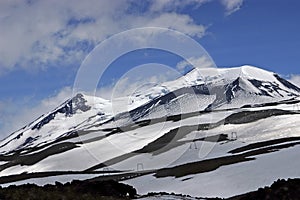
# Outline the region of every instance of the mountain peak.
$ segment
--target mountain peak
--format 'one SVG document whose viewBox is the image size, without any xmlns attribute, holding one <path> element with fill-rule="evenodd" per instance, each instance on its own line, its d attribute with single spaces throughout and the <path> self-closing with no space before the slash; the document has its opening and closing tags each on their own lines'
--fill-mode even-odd
<svg viewBox="0 0 300 200">
<path fill-rule="evenodd" d="M 263 80 L 275 80 L 274 75 L 276 73 L 268 71 L 260 68 L 248 65 L 244 65 L 240 67 L 239 67 L 241 71 L 241 76 L 245 76 L 249 78 L 253 78 Z"/>
<path fill-rule="evenodd" d="M 273 82 L 277 80 L 277 79 L 274 75 L 276 74 L 274 73 L 254 66 L 248 65 L 242 65 L 242 66 L 226 68 L 196 68 L 189 72 L 184 76 L 185 78 L 190 80 L 191 83 L 196 77 L 199 81 L 200 79 L 207 83 L 210 82 L 214 82 L 222 80 L 228 83 L 233 81 L 237 79 L 239 77 L 247 79 L 252 79 L 268 81 Z"/>
</svg>

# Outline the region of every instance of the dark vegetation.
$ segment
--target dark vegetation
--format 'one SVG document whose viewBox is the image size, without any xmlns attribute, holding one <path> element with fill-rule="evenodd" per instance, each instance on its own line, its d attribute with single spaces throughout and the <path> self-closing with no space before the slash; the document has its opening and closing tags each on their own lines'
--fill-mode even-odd
<svg viewBox="0 0 300 200">
<path fill-rule="evenodd" d="M 261 188 L 256 191 L 241 195 L 225 199 L 219 198 L 196 198 L 194 199 L 211 200 L 299 200 L 300 198 L 300 179 L 289 179 L 287 180 L 279 180 L 275 182 L 269 187 Z M 153 197 L 174 196 L 179 197 L 183 199 L 189 199 L 189 195 L 176 194 L 172 193 L 161 192 L 157 193 L 149 193 L 141 197 Z"/>
<path fill-rule="evenodd" d="M 6 188 L 0 188 L 0 199 L 3 200 L 84 200 L 116 200 L 131 199 L 136 196 L 136 190 L 131 186 L 120 183 L 113 181 L 95 181 L 91 182 L 87 181 L 73 181 L 70 183 L 62 184 L 57 182 L 53 185 L 38 186 L 34 184 L 29 184 L 18 186 L 10 186 Z"/>
<path fill-rule="evenodd" d="M 62 184 L 58 182 L 53 185 L 38 186 L 34 184 L 29 184 L 18 186 L 13 185 L 6 188 L 0 187 L 0 199 L 3 200 L 83 200 L 125 200 L 132 199 L 137 197 L 136 190 L 131 186 L 112 181 L 73 181 L 70 183 Z M 229 198 L 226 200 L 299 200 L 300 194 L 300 179 L 289 179 L 287 180 L 279 180 L 275 182 L 269 187 L 260 188 L 256 191 Z M 190 199 L 189 195 L 176 194 L 172 193 L 161 192 L 157 193 L 149 193 L 146 195 L 138 197 L 154 197 L 173 196 L 180 197 L 183 199 Z M 195 198 L 195 199 L 218 200 L 223 200 L 220 198 Z"/>
<path fill-rule="evenodd" d="M 177 194 L 173 193 L 161 192 L 151 192 L 146 195 L 140 196 L 140 198 L 151 197 L 157 198 L 165 196 L 171 196 L 176 197 L 174 196 L 182 198 L 182 200 L 187 199 L 187 198 L 190 199 L 194 199 L 205 200 L 202 198 L 196 197 L 192 197 L 189 195 Z M 204 199 L 207 200 L 220 200 L 217 198 L 211 198 L 209 199 Z"/>
<path fill-rule="evenodd" d="M 269 187 L 261 188 L 257 191 L 248 193 L 243 195 L 241 195 L 234 197 L 228 199 L 231 200 L 299 200 L 300 198 L 300 179 L 289 179 L 287 180 L 279 180 L 274 183 Z"/>
</svg>

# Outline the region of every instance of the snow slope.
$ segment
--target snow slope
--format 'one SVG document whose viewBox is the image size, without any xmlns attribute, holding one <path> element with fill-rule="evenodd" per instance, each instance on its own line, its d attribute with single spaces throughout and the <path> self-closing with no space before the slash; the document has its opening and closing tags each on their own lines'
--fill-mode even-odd
<svg viewBox="0 0 300 200">
<path fill-rule="evenodd" d="M 206 197 L 217 197 L 226 198 L 253 191 L 271 184 L 278 179 L 299 178 L 300 176 L 300 170 L 299 172 L 300 163 L 299 159 L 297 159 L 300 148 L 299 146 L 293 148 L 284 150 L 266 155 L 260 156 L 254 161 L 246 162 L 222 167 L 211 172 L 204 173 L 178 178 L 171 177 L 163 178 L 156 178 L 152 175 L 148 175 L 132 179 L 124 182 L 127 184 L 133 185 L 137 190 L 139 194 L 146 194 L 149 192 L 159 192 L 164 191 L 169 193 L 186 194 L 193 196 Z"/>
</svg>

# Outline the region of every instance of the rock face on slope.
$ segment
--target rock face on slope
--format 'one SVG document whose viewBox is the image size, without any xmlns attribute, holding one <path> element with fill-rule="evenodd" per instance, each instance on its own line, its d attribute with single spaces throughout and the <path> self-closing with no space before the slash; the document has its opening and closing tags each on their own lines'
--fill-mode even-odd
<svg viewBox="0 0 300 200">
<path fill-rule="evenodd" d="M 84 99 L 84 95 L 79 93 L 78 94 L 69 100 L 68 100 L 64 103 L 56 110 L 47 115 L 41 120 L 37 123 L 31 128 L 33 130 L 38 129 L 38 130 L 42 128 L 45 124 L 49 123 L 50 121 L 54 119 L 57 114 L 64 114 L 66 118 L 67 117 L 70 117 L 78 111 L 85 112 L 91 109 L 91 106 L 87 105 L 86 106 L 87 101 L 88 100 Z"/>
</svg>

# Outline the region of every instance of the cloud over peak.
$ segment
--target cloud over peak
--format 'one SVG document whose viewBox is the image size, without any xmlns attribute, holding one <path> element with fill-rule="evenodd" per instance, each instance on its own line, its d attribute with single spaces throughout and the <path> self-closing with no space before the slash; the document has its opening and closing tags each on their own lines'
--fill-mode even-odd
<svg viewBox="0 0 300 200">
<path fill-rule="evenodd" d="M 300 75 L 291 75 L 290 80 L 288 80 L 297 86 L 300 87 Z"/>
</svg>

